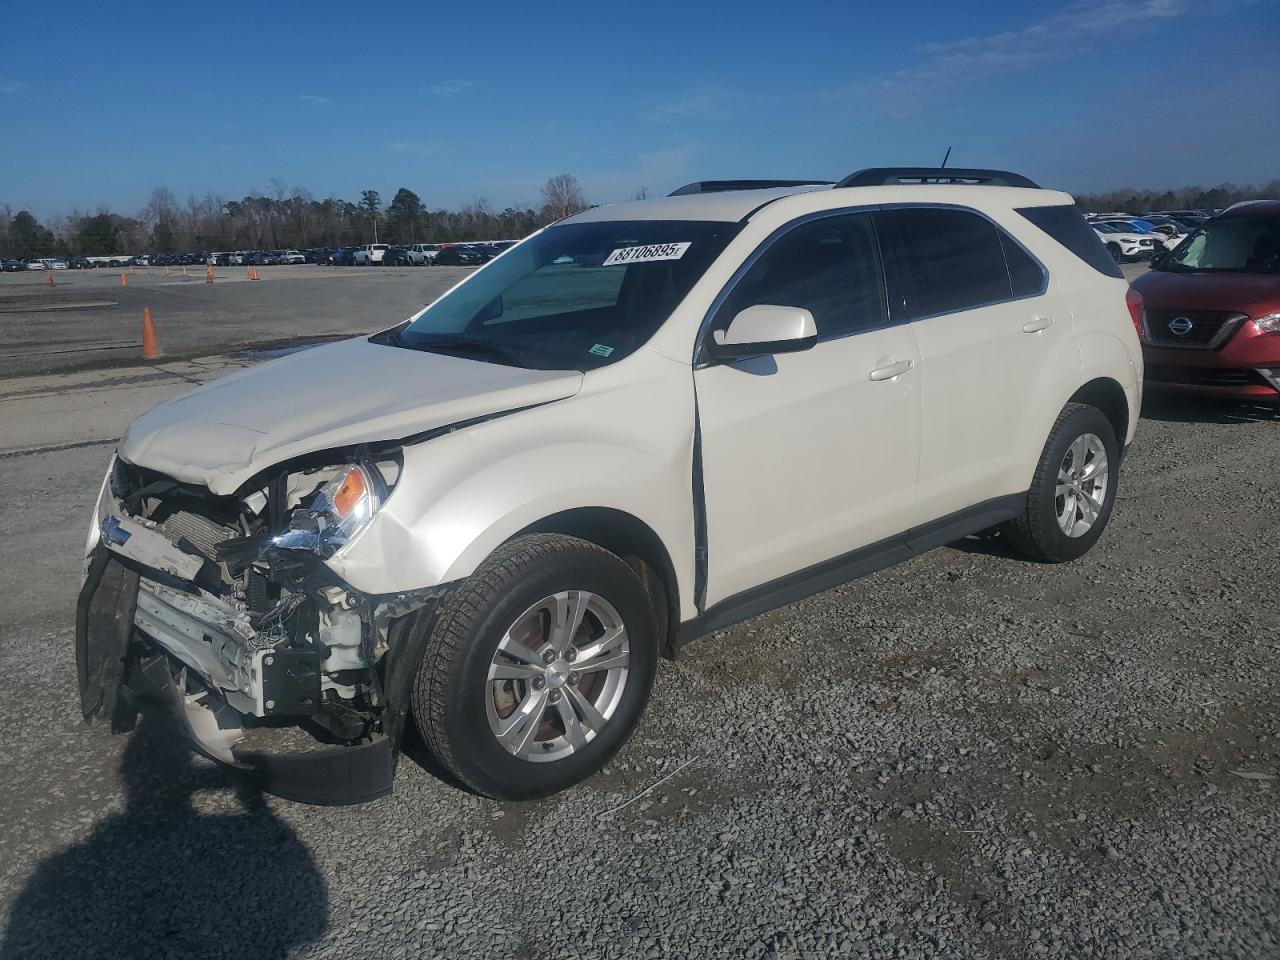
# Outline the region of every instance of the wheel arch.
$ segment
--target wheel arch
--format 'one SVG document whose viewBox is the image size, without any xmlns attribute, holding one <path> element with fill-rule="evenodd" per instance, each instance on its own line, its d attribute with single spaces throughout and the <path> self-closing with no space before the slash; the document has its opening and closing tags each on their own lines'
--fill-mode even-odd
<svg viewBox="0 0 1280 960">
<path fill-rule="evenodd" d="M 634 569 L 650 599 L 659 628 L 659 648 L 665 657 L 674 658 L 680 615 L 678 578 L 670 554 L 659 535 L 643 520 L 625 511 L 609 507 L 580 507 L 566 510 L 547 516 L 521 529 L 512 537 L 535 533 L 553 533 L 571 536 L 593 543 L 619 556 Z"/>
<path fill-rule="evenodd" d="M 1084 403 L 1101 410 L 1112 424 L 1118 443 L 1123 451 L 1128 431 L 1131 415 L 1128 398 L 1121 384 L 1111 377 L 1098 377 L 1081 386 L 1069 399 L 1068 403 Z"/>
</svg>

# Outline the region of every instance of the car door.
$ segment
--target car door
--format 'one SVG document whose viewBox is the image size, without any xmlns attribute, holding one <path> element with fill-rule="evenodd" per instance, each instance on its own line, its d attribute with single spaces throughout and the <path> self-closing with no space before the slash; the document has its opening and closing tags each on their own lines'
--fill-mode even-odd
<svg viewBox="0 0 1280 960">
<path fill-rule="evenodd" d="M 920 425 L 918 356 L 910 328 L 889 325 L 882 267 L 871 213 L 855 212 L 808 218 L 775 235 L 746 263 L 719 301 L 707 335 L 724 328 L 739 311 L 760 303 L 810 309 L 818 326 L 818 342 L 808 350 L 698 366 L 695 370 L 707 556 L 704 607 L 907 531 L 913 522 Z"/>
<path fill-rule="evenodd" d="M 893 266 L 889 280 L 894 318 L 911 326 L 920 351 L 921 431 L 919 498 L 922 522 L 939 519 L 1004 496 L 1024 492 L 1047 435 L 1043 412 L 1052 406 L 1054 414 L 1078 383 L 1079 361 L 1070 314 L 1061 295 L 1048 289 L 1048 275 L 1042 265 L 1006 231 L 978 212 L 966 208 L 921 206 L 889 209 L 877 213 L 877 224 Z"/>
</svg>

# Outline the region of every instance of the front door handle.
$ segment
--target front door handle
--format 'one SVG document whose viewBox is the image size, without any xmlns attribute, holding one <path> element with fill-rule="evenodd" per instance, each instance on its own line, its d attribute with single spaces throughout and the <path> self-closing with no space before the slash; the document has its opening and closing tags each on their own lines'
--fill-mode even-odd
<svg viewBox="0 0 1280 960">
<path fill-rule="evenodd" d="M 1023 324 L 1022 329 L 1024 333 L 1035 333 L 1046 329 L 1052 325 L 1053 321 L 1051 317 L 1041 316 L 1035 316 L 1029 321 Z"/>
<path fill-rule="evenodd" d="M 909 359 L 895 362 L 887 366 L 878 368 L 871 371 L 869 375 L 869 379 L 876 382 L 894 379 L 910 370 L 913 366 L 913 361 Z"/>
</svg>

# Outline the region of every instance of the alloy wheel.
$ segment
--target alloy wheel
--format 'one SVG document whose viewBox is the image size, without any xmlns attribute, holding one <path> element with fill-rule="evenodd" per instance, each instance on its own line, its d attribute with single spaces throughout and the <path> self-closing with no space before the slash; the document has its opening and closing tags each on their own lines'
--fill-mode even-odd
<svg viewBox="0 0 1280 960">
<path fill-rule="evenodd" d="M 548 596 L 527 608 L 504 633 L 488 669 L 485 702 L 491 732 L 508 754 L 533 762 L 555 761 L 582 749 L 599 735 L 618 709 L 629 676 L 630 648 L 626 627 L 616 609 L 600 595 L 581 590 L 567 590 Z"/>
<path fill-rule="evenodd" d="M 1075 440 L 1069 447 L 1059 467 L 1055 495 L 1055 509 L 1059 527 L 1066 536 L 1073 538 L 1084 536 L 1098 521 L 1106 501 L 1109 478 L 1109 464 L 1105 446 L 1100 438 L 1092 433 L 1086 433 Z"/>
</svg>

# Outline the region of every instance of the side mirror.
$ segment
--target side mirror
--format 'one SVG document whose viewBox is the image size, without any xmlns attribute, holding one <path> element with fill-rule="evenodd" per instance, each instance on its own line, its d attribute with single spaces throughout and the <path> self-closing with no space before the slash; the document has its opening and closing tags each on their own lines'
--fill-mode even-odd
<svg viewBox="0 0 1280 960">
<path fill-rule="evenodd" d="M 706 343 L 709 356 L 718 360 L 730 360 L 763 355 L 802 351 L 811 348 L 817 341 L 816 323 L 810 310 L 796 307 L 762 304 L 746 308 L 737 314 L 726 329 L 714 332 L 712 340 Z"/>
</svg>

